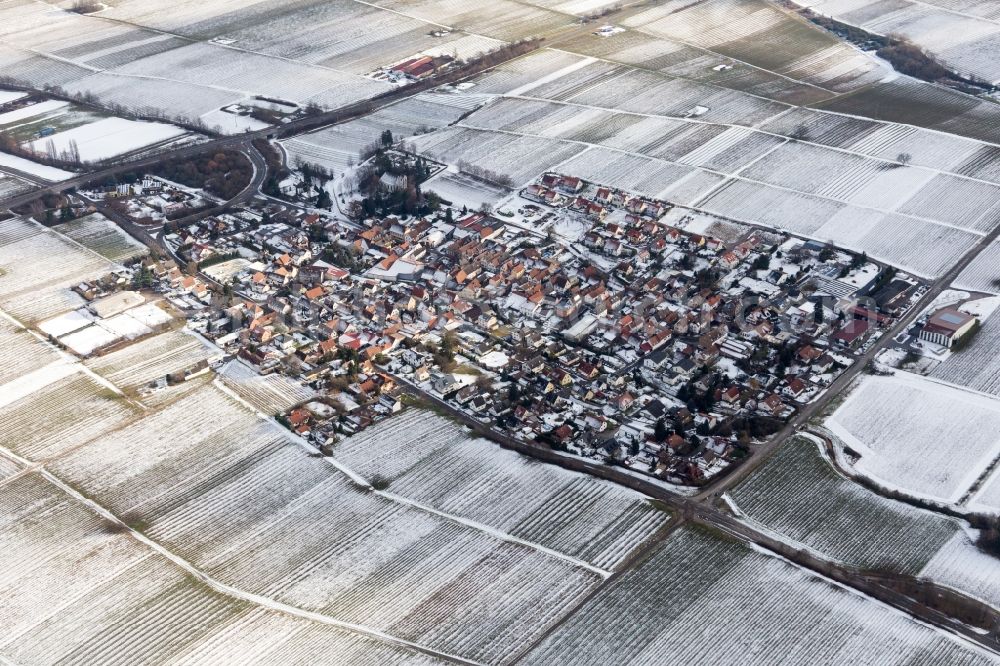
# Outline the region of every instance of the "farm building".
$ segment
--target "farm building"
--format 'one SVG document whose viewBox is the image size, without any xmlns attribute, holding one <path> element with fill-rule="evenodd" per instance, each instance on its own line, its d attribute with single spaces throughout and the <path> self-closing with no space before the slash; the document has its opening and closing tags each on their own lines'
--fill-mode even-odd
<svg viewBox="0 0 1000 666">
<path fill-rule="evenodd" d="M 920 339 L 924 340 L 950 348 L 955 342 L 973 329 L 977 320 L 972 316 L 952 308 L 944 308 L 933 313 L 921 330 L 919 335 Z"/>
</svg>

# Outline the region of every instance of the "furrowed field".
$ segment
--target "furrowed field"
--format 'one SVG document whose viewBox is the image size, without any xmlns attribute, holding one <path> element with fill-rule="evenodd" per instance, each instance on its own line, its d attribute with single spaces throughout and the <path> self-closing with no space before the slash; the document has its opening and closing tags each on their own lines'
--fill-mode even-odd
<svg viewBox="0 0 1000 666">
<path fill-rule="evenodd" d="M 994 663 L 989 655 L 888 608 L 802 570 L 786 562 L 696 528 L 685 527 L 672 535 L 653 556 L 609 585 L 603 593 L 587 601 L 577 613 L 560 626 L 523 659 L 523 664 L 588 666 L 624 664 L 656 665 L 665 663 L 766 665 L 785 664 L 985 664 Z"/>
</svg>

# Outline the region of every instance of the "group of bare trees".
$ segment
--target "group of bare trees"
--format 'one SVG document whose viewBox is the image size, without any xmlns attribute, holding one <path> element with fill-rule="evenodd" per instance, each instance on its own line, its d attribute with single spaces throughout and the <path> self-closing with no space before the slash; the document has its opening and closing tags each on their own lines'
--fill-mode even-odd
<svg viewBox="0 0 1000 666">
<path fill-rule="evenodd" d="M 507 174 L 497 172 L 463 160 L 459 160 L 456 165 L 461 172 L 474 178 L 483 181 L 505 187 L 511 188 L 515 186 L 513 179 Z"/>
</svg>

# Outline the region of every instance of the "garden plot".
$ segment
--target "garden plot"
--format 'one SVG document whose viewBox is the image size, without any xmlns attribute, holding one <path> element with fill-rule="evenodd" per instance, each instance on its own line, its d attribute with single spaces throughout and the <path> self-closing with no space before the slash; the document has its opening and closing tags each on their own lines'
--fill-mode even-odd
<svg viewBox="0 0 1000 666">
<path fill-rule="evenodd" d="M 269 415 L 273 415 L 285 412 L 295 405 L 311 399 L 316 395 L 314 390 L 279 372 L 261 376 L 255 370 L 239 360 L 232 360 L 219 371 L 223 383 L 258 410 Z"/>
<path fill-rule="evenodd" d="M 820 454 L 816 443 L 806 438 L 795 438 L 787 443 L 759 469 L 730 493 L 731 500 L 749 521 L 783 537 L 803 544 L 827 557 L 856 567 L 917 575 L 935 555 L 961 528 L 958 521 L 881 497 L 839 474 Z"/>
<path fill-rule="evenodd" d="M 124 398 L 84 373 L 75 373 L 39 389 L 15 401 L 0 408 L 0 445 L 21 457 L 34 461 L 42 461 L 59 455 L 123 425 L 138 415 L 138 409 Z"/>
<path fill-rule="evenodd" d="M 485 205 L 491 207 L 510 193 L 508 189 L 473 178 L 467 175 L 446 170 L 433 177 L 422 185 L 424 190 L 433 192 L 456 207 L 466 207 L 472 210 L 479 210 Z"/>
<path fill-rule="evenodd" d="M 339 443 L 334 451 L 334 458 L 371 479 L 378 477 L 390 482 L 389 491 L 451 515 L 456 515 L 587 561 L 606 569 L 615 569 L 640 544 L 668 521 L 667 514 L 653 507 L 644 497 L 624 488 L 529 459 L 467 434 L 464 429 L 441 417 L 422 410 L 411 410 Z"/>
<path fill-rule="evenodd" d="M 252 262 L 240 257 L 239 257 L 205 267 L 202 271 L 207 275 L 220 283 L 229 283 L 233 277 L 239 274 L 247 268 Z"/>
<path fill-rule="evenodd" d="M 73 151 L 74 147 L 79 150 L 80 159 L 87 161 L 99 161 L 132 153 L 170 142 L 184 136 L 187 131 L 175 126 L 162 123 L 133 121 L 121 118 L 107 118 L 53 134 L 29 144 L 29 148 L 38 153 L 44 153 L 54 147 L 57 154 Z"/>
<path fill-rule="evenodd" d="M 517 185 L 526 184 L 583 149 L 581 145 L 554 140 L 463 128 L 447 128 L 434 133 L 417 137 L 411 141 L 419 152 L 444 163 L 455 164 L 461 161 L 508 176 Z"/>
<path fill-rule="evenodd" d="M 1000 401 L 904 373 L 898 373 L 890 377 L 866 376 L 834 414 L 827 420 L 826 425 L 844 444 L 861 457 L 853 466 L 859 472 L 883 484 L 910 494 L 948 503 L 957 503 L 1000 454 Z"/>
<path fill-rule="evenodd" d="M 783 560 L 695 528 L 686 527 L 674 533 L 654 555 L 592 597 L 523 659 L 524 664 L 554 666 L 565 664 L 580 666 L 681 663 L 690 665 L 737 664 L 745 666 L 784 664 L 901 664 L 905 663 L 992 664 L 997 660 L 971 644 L 917 622 L 910 617 L 800 569 Z"/>
<path fill-rule="evenodd" d="M 61 356 L 54 347 L 39 340 L 31 332 L 12 323 L 7 318 L 0 315 L 0 385 L 1 385 L 60 360 Z"/>
<path fill-rule="evenodd" d="M 837 38 L 800 18 L 762 0 L 710 0 L 709 2 L 664 4 L 628 17 L 624 24 L 646 34 L 699 47 L 762 69 L 834 91 L 853 90 L 881 79 L 887 71 L 879 64 Z"/>
<path fill-rule="evenodd" d="M 99 213 L 93 214 L 54 226 L 56 230 L 113 262 L 122 263 L 148 254 L 148 247 L 134 239 L 115 224 Z"/>
<path fill-rule="evenodd" d="M 83 281 L 104 275 L 114 267 L 112 263 L 84 249 L 64 237 L 33 222 L 18 218 L 0 221 L 0 306 L 22 321 L 38 321 L 78 307 L 82 304 L 82 299 L 69 291 L 69 287 Z"/>
<path fill-rule="evenodd" d="M 931 374 L 934 378 L 1000 397 L 1000 312 L 995 312 L 981 322 L 981 329 L 965 348 L 950 354 L 946 360 L 933 369 Z"/>
<path fill-rule="evenodd" d="M 196 336 L 179 331 L 171 331 L 149 337 L 105 355 L 88 359 L 84 364 L 120 388 L 133 390 L 165 377 L 169 374 L 191 368 L 202 362 L 220 355 L 219 351 Z"/>
</svg>

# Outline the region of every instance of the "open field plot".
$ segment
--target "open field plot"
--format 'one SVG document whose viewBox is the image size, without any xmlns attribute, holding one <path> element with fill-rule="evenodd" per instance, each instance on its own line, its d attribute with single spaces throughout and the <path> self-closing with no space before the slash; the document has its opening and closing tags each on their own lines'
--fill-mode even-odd
<svg viewBox="0 0 1000 666">
<path fill-rule="evenodd" d="M 332 465 L 288 440 L 286 432 L 258 417 L 212 386 L 182 398 L 160 412 L 78 449 L 51 466 L 54 473 L 217 579 L 240 589 L 345 621 L 360 623 L 441 651 L 493 663 L 528 643 L 601 579 L 597 573 L 572 561 L 358 487 Z"/>
<path fill-rule="evenodd" d="M 538 645 L 521 663 L 553 666 L 568 664 L 579 666 L 681 663 L 693 665 L 739 664 L 744 666 L 786 664 L 995 664 L 991 655 L 897 612 L 804 571 L 784 561 L 693 527 L 676 531 L 652 557 L 610 584 Z"/>
<path fill-rule="evenodd" d="M 11 218 L 0 222 L 0 307 L 22 321 L 38 321 L 78 307 L 82 304 L 82 299 L 70 291 L 69 287 L 81 281 L 104 275 L 113 268 L 114 264 L 82 248 L 64 237 L 33 222 L 18 218 Z"/>
<path fill-rule="evenodd" d="M 498 0 L 485 6 L 472 0 L 452 0 L 445 2 L 434 0 L 378 0 L 372 4 L 393 11 L 397 11 L 433 24 L 448 26 L 468 33 L 481 35 L 505 41 L 515 41 L 529 37 L 550 34 L 571 26 L 576 22 L 572 16 L 510 0 Z"/>
<path fill-rule="evenodd" d="M 538 85 L 522 93 L 539 98 L 644 114 L 678 117 L 695 116 L 706 121 L 753 126 L 787 109 L 786 105 L 742 93 L 697 82 L 668 76 L 659 73 L 597 61 Z"/>
<path fill-rule="evenodd" d="M 883 498 L 840 475 L 820 454 L 815 442 L 805 438 L 796 438 L 788 442 L 759 469 L 730 493 L 732 501 L 749 520 L 773 532 L 808 546 L 828 557 L 857 567 L 916 575 L 960 529 L 960 522 Z"/>
<path fill-rule="evenodd" d="M 17 177 L 4 173 L 0 173 L 0 199 L 4 199 L 16 196 L 29 191 L 34 187 L 29 182 Z"/>
<path fill-rule="evenodd" d="M 886 72 L 879 64 L 840 40 L 797 16 L 762 0 L 710 0 L 706 2 L 669 2 L 630 16 L 624 24 L 643 33 L 699 47 L 732 59 L 832 91 L 852 90 L 882 78 Z"/>
<path fill-rule="evenodd" d="M 560 48 L 574 53 L 657 72 L 671 76 L 693 80 L 789 104 L 809 104 L 830 98 L 834 93 L 818 87 L 793 80 L 768 71 L 733 61 L 716 53 L 634 30 L 627 30 L 600 39 L 589 33 L 560 43 Z"/>
<path fill-rule="evenodd" d="M 424 191 L 432 191 L 456 207 L 464 206 L 472 210 L 478 210 L 485 204 L 491 207 L 510 193 L 508 189 L 501 186 L 494 185 L 467 175 L 446 170 L 426 181 L 423 185 Z"/>
<path fill-rule="evenodd" d="M 978 255 L 958 276 L 953 284 L 953 288 L 971 291 L 1000 294 L 1000 240 L 993 242 Z"/>
<path fill-rule="evenodd" d="M 905 124 L 909 124 L 993 143 L 1000 143 L 1000 107 L 995 103 L 959 93 L 943 87 L 904 77 L 899 77 L 814 105 L 818 108 L 840 113 Z"/>
<path fill-rule="evenodd" d="M 711 212 L 743 222 L 761 224 L 840 245 L 902 267 L 923 276 L 937 276 L 952 265 L 982 237 L 976 233 L 920 219 L 863 208 L 816 196 L 787 191 L 776 187 L 734 178 L 695 205 Z"/>
<path fill-rule="evenodd" d="M 186 131 L 176 126 L 160 123 L 134 121 L 121 118 L 106 118 L 53 134 L 48 137 L 35 140 L 29 144 L 30 149 L 40 154 L 53 149 L 58 154 L 69 152 L 75 146 L 79 151 L 80 158 L 85 161 L 100 161 L 166 144 L 185 135 Z"/>
<path fill-rule="evenodd" d="M 443 663 L 412 650 L 378 641 L 364 635 L 277 612 L 214 591 L 156 552 L 116 528 L 34 473 L 0 486 L 0 505 L 4 519 L 0 525 L 0 618 L 6 630 L 0 638 L 0 659 L 14 663 L 136 664 L 145 663 L 212 664 L 229 663 L 237 653 L 241 663 L 272 663 L 279 653 L 283 664 L 408 664 L 420 666 Z"/>
<path fill-rule="evenodd" d="M 122 426 L 139 415 L 139 409 L 124 398 L 83 372 L 77 372 L 38 389 L 0 408 L 0 445 L 21 457 L 34 461 L 42 461 L 56 456 Z"/>
<path fill-rule="evenodd" d="M 932 371 L 932 376 L 947 382 L 964 386 L 1000 397 L 1000 313 L 994 312 L 981 323 L 981 329 L 965 348 L 953 353 Z"/>
<path fill-rule="evenodd" d="M 145 245 L 135 240 L 115 224 L 99 213 L 93 214 L 54 226 L 56 230 L 113 262 L 120 263 L 148 254 L 148 250 Z"/>
<path fill-rule="evenodd" d="M 223 383 L 258 410 L 269 415 L 273 415 L 284 412 L 295 405 L 315 397 L 315 391 L 301 384 L 292 378 L 280 373 L 274 373 L 260 376 L 255 370 L 239 360 L 232 360 L 219 371 Z"/>
<path fill-rule="evenodd" d="M 26 329 L 17 326 L 4 317 L 0 316 L 0 385 L 4 384 L 60 360 L 60 356 L 54 347 L 41 341 Z"/>
<path fill-rule="evenodd" d="M 556 77 L 592 62 L 593 58 L 587 58 L 571 53 L 547 49 L 540 49 L 524 56 L 504 63 L 484 73 L 475 79 L 475 92 L 482 94 L 507 94 L 530 89 L 548 79 Z"/>
<path fill-rule="evenodd" d="M 291 164 L 299 160 L 323 166 L 336 172 L 344 171 L 352 163 L 360 163 L 359 153 L 378 140 L 384 130 L 391 131 L 395 140 L 403 139 L 449 125 L 485 101 L 483 96 L 454 93 L 422 93 L 358 119 L 328 127 L 281 142 Z"/>
<path fill-rule="evenodd" d="M 985 552 L 978 548 L 974 541 L 977 534 L 974 530 L 963 530 L 955 533 L 952 537 L 927 564 L 920 573 L 921 577 L 929 578 L 939 583 L 962 591 L 1000 609 L 1000 563 L 995 556 Z"/>
<path fill-rule="evenodd" d="M 0 453 L 0 482 L 5 480 L 21 471 L 22 467 L 20 463 Z"/>
<path fill-rule="evenodd" d="M 462 128 L 447 128 L 434 133 L 417 137 L 412 140 L 418 151 L 442 162 L 454 164 L 462 161 L 509 176 L 518 185 L 527 184 L 547 170 L 584 149 L 581 145 L 559 141 Z"/>
<path fill-rule="evenodd" d="M 101 356 L 88 359 L 85 363 L 90 368 L 122 389 L 136 389 L 171 373 L 190 368 L 200 362 L 213 358 L 219 352 L 196 336 L 179 331 L 171 331 L 149 337 Z"/>
<path fill-rule="evenodd" d="M 604 569 L 614 569 L 643 541 L 667 522 L 667 514 L 653 507 L 640 495 L 615 485 L 530 460 L 487 441 L 474 438 L 456 424 L 425 410 L 411 410 L 339 443 L 333 456 L 370 480 L 377 477 L 390 481 L 389 492 L 452 515 L 457 515 L 587 561 Z"/>
<path fill-rule="evenodd" d="M 994 56 L 1000 48 L 1000 13 L 993 2 L 986 0 L 956 3 L 945 0 L 936 2 L 913 2 L 906 0 L 889 3 L 872 3 L 855 0 L 795 0 L 800 4 L 811 7 L 815 11 L 873 33 L 884 35 L 902 35 L 933 54 L 940 62 L 964 75 L 991 82 L 1000 81 L 1000 66 Z"/>
<path fill-rule="evenodd" d="M 848 447 L 861 456 L 853 468 L 885 485 L 908 493 L 949 503 L 957 503 L 1000 454 L 1000 401 L 904 373 L 891 376 L 866 376 L 839 408 L 826 422 L 826 426 Z"/>
</svg>

